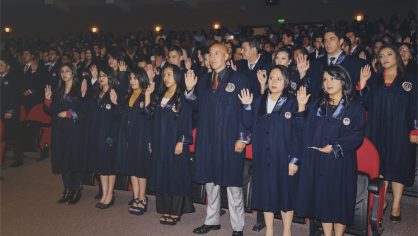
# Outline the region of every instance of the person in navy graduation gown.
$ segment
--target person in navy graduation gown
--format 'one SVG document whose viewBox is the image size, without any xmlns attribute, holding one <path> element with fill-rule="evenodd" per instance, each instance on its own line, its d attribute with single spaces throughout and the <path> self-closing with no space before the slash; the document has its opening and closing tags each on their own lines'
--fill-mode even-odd
<svg viewBox="0 0 418 236">
<path fill-rule="evenodd" d="M 298 169 L 300 155 L 298 151 L 300 142 L 292 124 L 293 120 L 293 115 L 297 110 L 297 102 L 293 94 L 290 93 L 290 76 L 286 67 L 280 65 L 273 67 L 269 76 L 268 83 L 268 92 L 261 97 L 252 102 L 254 96 L 247 90 L 242 90 L 240 98 L 244 108 L 243 120 L 245 125 L 252 128 L 252 134 L 253 154 L 252 167 L 253 185 L 252 208 L 264 211 L 264 216 L 266 227 L 266 236 L 273 236 L 273 221 L 275 212 L 281 212 L 284 228 L 283 235 L 291 235 L 291 227 L 293 215 L 295 195 L 297 180 L 296 174 Z"/>
<path fill-rule="evenodd" d="M 365 66 L 365 61 L 353 57 L 345 54 L 341 48 L 344 41 L 344 33 L 334 28 L 329 27 L 324 34 L 324 42 L 325 48 L 327 55 L 317 60 L 312 64 L 311 68 L 308 72 L 308 76 L 310 77 L 310 81 L 307 88 L 313 100 L 316 100 L 319 96 L 321 92 L 322 84 L 323 72 L 327 66 L 333 64 L 342 66 L 349 72 L 351 80 L 353 90 L 353 94 L 357 94 L 355 90 L 357 86 L 359 79 L 361 67 Z"/>
<path fill-rule="evenodd" d="M 227 187 L 231 223 L 234 235 L 242 235 L 244 226 L 244 209 L 243 190 L 244 156 L 243 150 L 249 141 L 249 130 L 245 128 L 242 121 L 241 104 L 238 95 L 242 89 L 249 88 L 248 78 L 243 74 L 226 67 L 228 56 L 226 46 L 220 43 L 215 43 L 210 48 L 210 63 L 214 71 L 199 78 L 191 70 L 186 73 L 187 97 L 199 114 L 196 132 L 196 166 L 194 178 L 196 182 L 205 183 L 208 196 L 208 205 L 205 223 L 192 232 L 199 234 L 207 233 L 211 230 L 216 230 L 220 228 L 220 186 Z"/>
<path fill-rule="evenodd" d="M 115 197 L 113 192 L 116 178 L 116 159 L 119 118 L 118 96 L 114 88 L 117 82 L 110 68 L 103 68 L 99 70 L 98 81 L 100 87 L 99 91 L 86 101 L 85 109 L 87 108 L 85 143 L 86 158 L 88 165 L 88 170 L 100 175 L 100 181 L 102 188 L 102 196 L 99 202 L 96 204 L 96 208 L 105 209 L 113 205 Z"/>
<path fill-rule="evenodd" d="M 45 98 L 44 103 L 46 112 L 51 115 L 52 120 L 51 129 L 51 155 L 52 169 L 53 173 L 61 174 L 64 186 L 64 190 L 62 198 L 57 203 L 65 203 L 74 204 L 78 202 L 81 197 L 82 177 L 82 173 L 85 169 L 82 153 L 82 127 L 79 120 L 83 118 L 83 112 L 81 106 L 81 100 L 85 95 L 87 84 L 83 82 L 81 88 L 81 93 L 77 82 L 76 73 L 76 69 L 70 64 L 65 64 L 61 66 L 59 73 L 59 79 L 56 90 L 52 90 L 50 84 L 45 87 Z"/>
<path fill-rule="evenodd" d="M 192 176 L 191 162 L 188 145 L 192 143 L 192 108 L 184 97 L 183 76 L 179 67 L 175 65 L 169 64 L 164 69 L 162 73 L 162 81 L 159 91 L 151 103 L 151 95 L 155 86 L 154 82 L 151 83 L 151 87 L 145 92 L 145 102 L 146 108 L 152 119 L 152 127 L 151 131 L 152 135 L 151 147 L 152 153 L 152 169 L 150 177 L 150 186 L 151 190 L 156 192 L 156 204 L 157 212 L 161 214 L 160 221 L 161 224 L 174 225 L 179 221 L 184 213 L 190 213 L 195 211 L 191 198 Z"/>
<path fill-rule="evenodd" d="M 412 75 L 403 71 L 402 61 L 397 47 L 393 46 L 383 46 L 379 53 L 379 71 L 374 81 L 371 78 L 370 67 L 366 67 L 361 71 L 365 74 L 360 82 L 361 92 L 361 97 L 368 111 L 368 121 L 366 131 L 366 135 L 374 144 L 379 152 L 380 160 L 380 173 L 385 180 L 385 190 L 391 182 L 393 197 L 391 215 L 391 222 L 398 223 L 401 219 L 401 202 L 404 186 L 412 185 L 414 181 L 416 154 L 416 144 L 418 143 L 417 104 L 417 90 L 416 75 Z"/>
<path fill-rule="evenodd" d="M 150 130 L 151 122 L 148 118 L 145 111 L 145 92 L 150 81 L 146 72 L 143 68 L 130 73 L 130 92 L 121 109 L 120 127 L 118 137 L 118 144 L 117 171 L 119 173 L 130 176 L 134 200 L 129 208 L 129 213 L 137 215 L 141 215 L 147 211 L 147 206 L 148 202 L 146 196 L 146 190 L 147 180 L 149 176 L 149 172 L 151 159 L 150 152 Z"/>
<path fill-rule="evenodd" d="M 357 178 L 356 150 L 363 143 L 365 122 L 365 112 L 361 103 L 353 99 L 349 73 L 341 65 L 331 65 L 325 69 L 323 76 L 323 88 L 319 101 L 312 103 L 306 108 L 306 104 L 310 95 L 306 95 L 306 89 L 302 86 L 297 95 L 298 105 L 298 111 L 295 115 L 296 126 L 304 130 L 303 141 L 303 151 L 299 173 L 299 181 L 296 202 L 296 211 L 299 216 L 307 216 L 321 221 L 325 236 L 331 236 L 333 229 L 336 236 L 343 236 L 346 225 L 354 224 L 354 213 L 356 200 Z"/>
</svg>

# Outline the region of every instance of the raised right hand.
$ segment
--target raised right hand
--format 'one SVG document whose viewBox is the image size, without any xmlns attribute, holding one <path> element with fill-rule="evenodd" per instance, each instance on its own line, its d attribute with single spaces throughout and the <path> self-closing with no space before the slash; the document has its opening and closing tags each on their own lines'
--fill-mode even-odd
<svg viewBox="0 0 418 236">
<path fill-rule="evenodd" d="M 253 95 L 254 94 L 250 93 L 249 89 L 242 89 L 241 92 L 241 94 L 238 94 L 239 99 L 240 99 L 242 104 L 245 105 L 250 105 L 252 103 L 253 99 Z"/>
<path fill-rule="evenodd" d="M 365 65 L 367 66 L 362 67 L 360 73 L 360 89 L 363 89 L 366 85 L 368 80 L 370 79 L 371 75 L 371 70 L 370 65 Z"/>
<path fill-rule="evenodd" d="M 91 74 L 93 78 L 98 79 L 98 70 L 96 65 L 92 65 L 90 69 Z"/>
<path fill-rule="evenodd" d="M 146 90 L 145 89 L 145 94 L 146 96 L 150 96 L 153 92 L 155 89 L 155 82 L 151 82 L 148 86 Z"/>
<path fill-rule="evenodd" d="M 299 105 L 305 106 L 307 103 L 311 94 L 307 94 L 306 88 L 303 86 L 301 86 L 297 92 L 297 100 Z"/>
<path fill-rule="evenodd" d="M 188 70 L 185 74 L 185 80 L 186 88 L 189 92 L 191 90 L 196 86 L 197 82 L 197 77 L 194 72 L 193 70 Z"/>
<path fill-rule="evenodd" d="M 45 99 L 50 100 L 51 98 L 52 93 L 51 88 L 51 86 L 50 85 L 46 85 L 45 90 Z"/>
<path fill-rule="evenodd" d="M 85 97 L 87 90 L 87 83 L 86 79 L 83 79 L 81 86 L 81 96 L 84 97 Z"/>
</svg>

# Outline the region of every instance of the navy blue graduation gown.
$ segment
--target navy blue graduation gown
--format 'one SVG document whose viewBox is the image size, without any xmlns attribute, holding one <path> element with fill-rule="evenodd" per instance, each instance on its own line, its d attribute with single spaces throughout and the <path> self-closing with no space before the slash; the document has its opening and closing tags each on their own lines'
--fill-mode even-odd
<svg viewBox="0 0 418 236">
<path fill-rule="evenodd" d="M 220 79 L 217 90 L 212 89 L 212 73 L 208 74 L 198 79 L 200 80 L 191 97 L 189 97 L 193 105 L 193 108 L 198 110 L 199 115 L 196 133 L 196 138 L 195 181 L 201 183 L 213 183 L 223 186 L 241 186 L 243 182 L 244 158 L 244 152 L 241 153 L 235 152 L 235 142 L 238 140 L 248 141 L 249 131 L 243 125 L 241 107 L 241 102 L 238 97 L 241 90 L 249 86 L 247 77 L 243 74 L 226 67 L 226 72 L 223 78 Z"/>
<path fill-rule="evenodd" d="M 182 107 L 180 111 L 174 106 L 174 99 L 170 99 L 164 108 L 160 105 L 161 99 L 156 106 L 154 111 L 152 125 L 152 139 L 151 143 L 152 157 L 152 171 L 150 174 L 150 189 L 160 194 L 172 196 L 187 197 L 191 197 L 192 174 L 191 163 L 188 145 L 192 143 L 192 111 L 188 102 L 182 97 L 181 99 Z M 175 147 L 178 142 L 183 142 L 183 152 L 179 155 L 175 155 Z"/>
<path fill-rule="evenodd" d="M 152 124 L 145 111 L 145 106 L 144 95 L 143 93 L 137 98 L 132 107 L 129 107 L 129 99 L 122 108 L 118 138 L 117 172 L 121 174 L 143 178 L 147 178 L 149 174 L 150 162 L 151 162 L 150 149 L 151 145 L 150 134 Z"/>
<path fill-rule="evenodd" d="M 255 100 L 250 111 L 245 111 L 243 116 L 245 124 L 252 127 L 252 134 L 253 152 L 252 169 L 253 183 L 252 208 L 272 212 L 295 210 L 294 209 L 295 194 L 298 174 L 293 176 L 289 176 L 288 166 L 290 162 L 298 165 L 300 156 L 299 151 L 301 146 L 293 124 L 293 115 L 297 110 L 297 104 L 296 100 L 291 94 L 282 96 L 276 103 L 272 113 L 267 114 L 267 104 L 268 94 L 264 94 L 261 98 Z"/>
<path fill-rule="evenodd" d="M 49 107 L 45 105 L 45 111 L 50 114 L 52 119 L 51 128 L 51 152 L 52 172 L 59 174 L 70 172 L 80 172 L 85 170 L 85 164 L 82 153 L 82 133 L 83 131 L 80 119 L 83 119 L 83 111 L 81 108 L 81 98 L 78 92 L 73 91 L 74 87 L 69 94 L 59 97 L 56 95 L 52 95 L 52 102 Z M 58 117 L 58 114 L 63 111 L 67 111 L 71 113 L 71 117 L 62 118 Z"/>
<path fill-rule="evenodd" d="M 384 83 L 383 75 L 379 75 L 370 86 L 365 87 L 361 92 L 361 97 L 368 111 L 368 121 L 366 131 L 366 135 L 374 144 L 378 150 L 381 162 L 380 165 L 380 173 L 386 180 L 398 182 L 407 185 L 412 185 L 414 181 L 416 154 L 416 146 L 409 141 L 409 133 L 411 130 L 418 129 L 417 118 L 417 92 L 416 75 L 412 76 L 407 74 L 403 74 L 398 76 L 388 88 Z"/>
<path fill-rule="evenodd" d="M 111 102 L 109 93 L 106 93 L 102 98 L 96 97 L 87 100 L 86 106 L 88 110 L 87 111 L 85 137 L 85 153 L 88 170 L 101 175 L 113 175 L 117 172 L 115 170 L 116 165 L 119 119 L 119 108 Z"/>
<path fill-rule="evenodd" d="M 307 216 L 312 217 L 323 222 L 331 222 L 352 225 L 354 221 L 354 212 L 356 200 L 357 180 L 357 173 L 356 150 L 362 143 L 364 137 L 365 113 L 362 105 L 358 102 L 352 102 L 346 107 L 342 99 L 340 103 L 334 112 L 330 111 L 329 106 L 322 106 L 312 105 L 303 113 L 296 113 L 296 125 L 304 129 L 302 163 L 299 170 L 299 181 L 296 205 L 296 211 L 299 216 Z M 329 155 L 313 149 L 307 147 L 323 147 L 329 144 L 333 146 L 333 151 Z"/>
</svg>

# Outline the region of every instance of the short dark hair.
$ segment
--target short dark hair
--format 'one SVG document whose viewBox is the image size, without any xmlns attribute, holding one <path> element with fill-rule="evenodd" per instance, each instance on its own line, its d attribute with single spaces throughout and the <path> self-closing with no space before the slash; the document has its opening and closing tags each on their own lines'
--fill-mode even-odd
<svg viewBox="0 0 418 236">
<path fill-rule="evenodd" d="M 261 50 L 261 43 L 259 39 L 255 37 L 249 37 L 245 38 L 242 42 L 242 43 L 247 42 L 251 48 L 256 48 L 257 52 L 260 52 Z"/>
<path fill-rule="evenodd" d="M 343 31 L 335 27 L 328 27 L 324 32 L 323 36 L 324 35 L 327 33 L 334 33 L 337 37 L 339 39 L 343 38 L 345 35 Z"/>
<path fill-rule="evenodd" d="M 169 47 L 168 52 L 175 51 L 180 55 L 184 54 L 183 53 L 182 49 L 178 46 L 174 45 L 173 45 Z"/>
</svg>

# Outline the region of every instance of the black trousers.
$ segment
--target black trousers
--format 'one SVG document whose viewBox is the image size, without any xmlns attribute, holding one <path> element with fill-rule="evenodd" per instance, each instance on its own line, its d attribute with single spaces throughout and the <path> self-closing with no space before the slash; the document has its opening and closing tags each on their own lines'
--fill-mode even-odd
<svg viewBox="0 0 418 236">
<path fill-rule="evenodd" d="M 175 216 L 180 216 L 185 213 L 191 213 L 195 211 L 195 209 L 192 202 L 191 197 L 169 196 L 170 195 L 158 194 L 157 192 L 156 196 L 156 200 L 157 212 L 160 214 L 167 214 Z"/>
<path fill-rule="evenodd" d="M 68 189 L 73 190 L 80 188 L 82 185 L 83 174 L 82 173 L 74 172 L 68 172 L 60 174 L 62 175 L 62 179 L 64 186 L 64 188 Z"/>
</svg>

